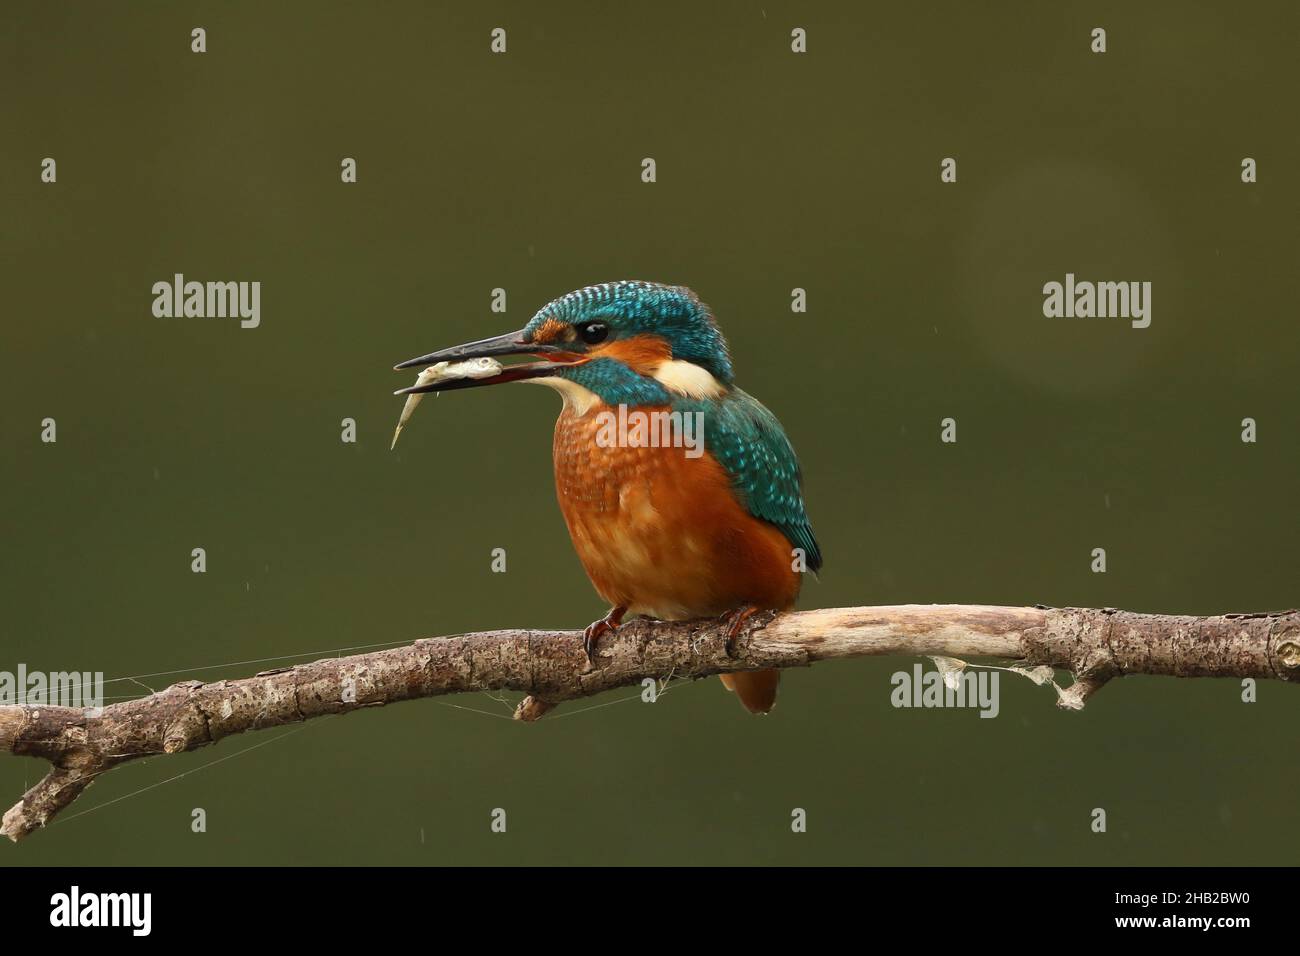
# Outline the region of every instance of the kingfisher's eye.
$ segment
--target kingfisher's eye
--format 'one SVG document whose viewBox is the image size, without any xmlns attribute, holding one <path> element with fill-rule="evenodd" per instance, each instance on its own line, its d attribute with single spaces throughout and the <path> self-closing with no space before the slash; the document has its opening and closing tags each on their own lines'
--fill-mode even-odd
<svg viewBox="0 0 1300 956">
<path fill-rule="evenodd" d="M 598 344 L 607 338 L 609 331 L 607 324 L 601 321 L 593 321 L 582 324 L 578 328 L 578 332 L 583 341 L 590 345 Z"/>
</svg>

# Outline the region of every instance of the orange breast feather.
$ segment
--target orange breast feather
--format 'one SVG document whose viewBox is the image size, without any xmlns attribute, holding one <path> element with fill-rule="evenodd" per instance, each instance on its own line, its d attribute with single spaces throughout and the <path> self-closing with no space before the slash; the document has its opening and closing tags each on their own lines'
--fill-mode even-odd
<svg viewBox="0 0 1300 956">
<path fill-rule="evenodd" d="M 566 406 L 557 423 L 553 445 L 557 498 L 580 559 L 598 593 L 612 605 L 627 606 L 629 611 L 668 620 L 714 615 L 745 605 L 782 610 L 794 604 L 802 578 L 792 567 L 791 545 L 778 528 L 751 515 L 736 498 L 725 470 L 707 453 L 691 459 L 681 447 L 603 447 L 597 442 L 598 414 L 611 409 L 598 402 L 580 415 Z"/>
</svg>

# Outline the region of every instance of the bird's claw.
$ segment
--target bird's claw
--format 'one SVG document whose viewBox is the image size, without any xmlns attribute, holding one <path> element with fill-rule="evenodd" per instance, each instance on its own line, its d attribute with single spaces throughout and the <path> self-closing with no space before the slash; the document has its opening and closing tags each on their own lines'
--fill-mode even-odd
<svg viewBox="0 0 1300 956">
<path fill-rule="evenodd" d="M 590 624 L 584 629 L 583 640 L 584 651 L 590 664 L 595 665 L 595 658 L 596 646 L 600 638 L 609 633 L 615 632 L 621 623 L 625 608 L 617 607 L 611 609 L 606 616 Z"/>
<path fill-rule="evenodd" d="M 584 629 L 583 644 L 584 650 L 589 662 L 594 664 L 596 646 L 600 638 L 614 629 L 604 618 L 590 624 Z"/>
<path fill-rule="evenodd" d="M 745 623 L 761 609 L 756 606 L 751 605 L 729 610 L 720 616 L 719 621 L 726 625 L 725 632 L 725 650 L 728 657 L 735 657 L 736 642 Z"/>
</svg>

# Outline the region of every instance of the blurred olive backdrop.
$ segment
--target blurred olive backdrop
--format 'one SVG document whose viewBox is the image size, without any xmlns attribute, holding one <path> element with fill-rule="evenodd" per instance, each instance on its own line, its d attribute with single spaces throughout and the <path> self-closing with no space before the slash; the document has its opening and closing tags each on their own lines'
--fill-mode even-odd
<svg viewBox="0 0 1300 956">
<path fill-rule="evenodd" d="M 579 285 L 627 277 L 689 284 L 716 309 L 744 386 L 779 414 L 802 457 L 810 512 L 828 560 L 801 606 L 912 602 L 1049 603 L 1191 613 L 1276 609 L 1300 604 L 1297 568 L 1297 27 L 1295 4 L 923 4 L 793 4 L 77 3 L 7 3 L 0 36 L 3 343 L 2 668 L 102 670 L 109 677 L 175 672 L 108 685 L 116 697 L 188 678 L 240 677 L 275 664 L 246 661 L 503 626 L 580 627 L 604 611 L 575 558 L 553 496 L 549 438 L 559 400 L 541 389 L 504 387 L 429 400 L 391 453 L 399 359 L 522 325 L 539 305 Z M 516 695 L 418 702 L 225 741 L 216 748 L 129 765 L 106 776 L 46 832 L 0 851 L 0 866 L 57 863 L 1294 863 L 1300 690 L 1269 681 L 1244 705 L 1237 682 L 1131 678 L 1111 685 L 1078 715 L 1056 711 L 1050 690 L 1003 679 L 1001 715 L 892 709 L 889 676 L 912 659 L 840 661 L 787 675 L 773 716 L 753 719 L 713 680 L 677 687 L 653 706 L 612 693 L 527 727 L 504 720 Z M 1152 324 L 1043 318 L 1041 287 L 1069 271 L 1083 279 L 1152 281 Z M 261 280 L 261 326 L 151 315 L 152 284 L 179 272 L 194 280 Z M 7 807 L 43 767 L 34 760 L 0 758 L 0 801 Z M 1089 832 L 1092 807 L 1109 811 L 1109 833 Z M 493 287 L 508 289 L 508 314 L 488 311 Z M 1108 53 L 1089 52 L 1092 27 L 1108 29 Z M 340 183 L 341 158 L 357 158 L 359 182 Z M 1090 573 L 1092 548 L 1107 548 L 1109 573 Z M 808 810 L 808 833 L 790 833 L 791 808 Z M 938 441 L 945 416 L 958 420 L 958 444 Z M 808 314 L 790 313 L 792 288 L 807 289 Z M 489 832 L 494 807 L 508 810 L 508 834 Z M 1258 184 L 1239 181 L 1245 156 L 1259 161 Z M 508 29 L 508 53 L 488 52 L 496 26 Z M 958 182 L 941 184 L 939 162 L 957 158 Z M 807 29 L 808 54 L 790 52 L 792 28 Z M 1245 416 L 1259 421 L 1258 444 L 1239 440 Z M 494 547 L 508 549 L 508 573 L 490 573 Z M 190 573 L 193 547 L 207 549 L 208 573 Z M 57 419 L 57 445 L 39 441 L 44 417 Z M 57 184 L 39 182 L 44 157 L 57 159 Z M 208 53 L 189 51 L 194 26 L 206 28 Z M 359 442 L 339 441 L 344 417 L 357 419 Z M 658 183 L 640 182 L 642 158 L 657 160 Z M 189 829 L 194 807 L 208 813 L 206 834 Z"/>
</svg>

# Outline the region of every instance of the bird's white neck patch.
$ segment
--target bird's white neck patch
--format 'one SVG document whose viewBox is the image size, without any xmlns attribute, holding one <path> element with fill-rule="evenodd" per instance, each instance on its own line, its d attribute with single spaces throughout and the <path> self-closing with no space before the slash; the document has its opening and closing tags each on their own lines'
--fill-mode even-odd
<svg viewBox="0 0 1300 956">
<path fill-rule="evenodd" d="M 725 386 L 703 367 L 684 360 L 670 360 L 662 363 L 652 373 L 653 378 L 670 391 L 683 396 L 698 399 L 717 398 L 726 392 Z"/>
</svg>

